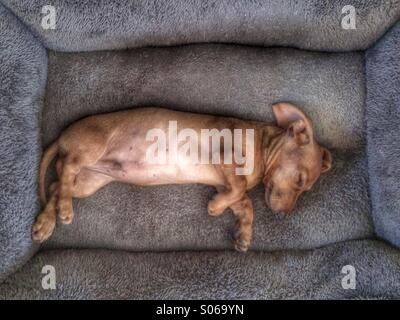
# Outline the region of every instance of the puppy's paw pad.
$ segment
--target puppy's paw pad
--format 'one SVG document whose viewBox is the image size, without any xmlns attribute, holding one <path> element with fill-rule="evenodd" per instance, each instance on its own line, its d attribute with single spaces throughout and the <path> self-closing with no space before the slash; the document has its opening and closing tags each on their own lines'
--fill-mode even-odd
<svg viewBox="0 0 400 320">
<path fill-rule="evenodd" d="M 210 209 L 209 207 L 208 209 L 208 214 L 211 216 L 216 217 L 222 214 L 222 212 Z"/>
<path fill-rule="evenodd" d="M 208 214 L 215 217 L 221 215 L 224 211 L 224 209 L 218 208 L 213 201 L 212 199 L 208 204 Z"/>
<path fill-rule="evenodd" d="M 242 252 L 244 253 L 248 251 L 250 243 L 248 241 L 241 239 L 239 239 L 234 242 L 234 246 L 237 251 Z"/>
<path fill-rule="evenodd" d="M 60 207 L 59 215 L 59 219 L 62 224 L 71 224 L 73 220 L 74 214 L 71 207 L 69 206 L 67 207 Z"/>
<path fill-rule="evenodd" d="M 34 224 L 32 228 L 32 239 L 35 241 L 42 242 L 46 240 L 50 237 L 54 230 L 55 226 L 55 218 L 45 215 L 40 215 L 37 220 Z"/>
<path fill-rule="evenodd" d="M 73 220 L 73 214 L 70 214 L 66 215 L 61 215 L 60 214 L 59 219 L 62 224 L 71 224 Z"/>
</svg>

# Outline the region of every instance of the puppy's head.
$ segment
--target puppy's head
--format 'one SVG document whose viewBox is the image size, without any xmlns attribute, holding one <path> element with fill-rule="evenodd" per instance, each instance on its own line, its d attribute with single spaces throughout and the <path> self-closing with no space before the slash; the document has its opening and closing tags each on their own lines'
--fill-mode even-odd
<svg viewBox="0 0 400 320">
<path fill-rule="evenodd" d="M 278 103 L 272 106 L 274 114 L 276 118 L 278 126 L 285 130 L 275 143 L 266 150 L 266 168 L 264 177 L 265 193 L 265 199 L 268 206 L 275 212 L 288 213 L 292 211 L 299 196 L 304 192 L 310 190 L 313 185 L 319 177 L 321 173 L 328 171 L 331 167 L 332 159 L 331 153 L 315 141 L 311 122 L 298 108 L 288 103 Z"/>
</svg>

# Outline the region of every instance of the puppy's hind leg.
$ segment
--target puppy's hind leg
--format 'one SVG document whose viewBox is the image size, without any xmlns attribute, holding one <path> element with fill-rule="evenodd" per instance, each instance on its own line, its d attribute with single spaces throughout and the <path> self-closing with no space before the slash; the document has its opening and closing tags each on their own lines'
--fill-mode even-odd
<svg viewBox="0 0 400 320">
<path fill-rule="evenodd" d="M 50 187 L 50 196 L 49 200 L 46 205 L 44 210 L 39 214 L 32 228 L 32 240 L 42 242 L 49 238 L 53 232 L 56 224 L 57 208 L 57 202 L 59 183 L 55 181 Z"/>
<path fill-rule="evenodd" d="M 106 148 L 106 140 L 102 135 L 90 132 L 83 132 L 79 140 L 74 135 L 63 137 L 60 141 L 61 150 L 64 150 L 65 157 L 63 159 L 60 180 L 60 187 L 58 201 L 58 205 L 60 222 L 64 224 L 69 224 L 72 222 L 74 214 L 72 204 L 73 191 L 76 179 L 81 170 L 94 164 L 100 159 Z"/>
<path fill-rule="evenodd" d="M 60 179 L 60 190 L 58 200 L 58 205 L 60 222 L 64 224 L 69 224 L 72 222 L 74 214 L 73 211 L 72 200 L 75 182 L 77 177 L 80 172 L 84 167 L 96 162 L 97 158 L 93 158 L 93 154 L 89 151 L 82 154 L 74 153 L 70 153 L 64 158 L 63 163 L 62 171 Z"/>
<path fill-rule="evenodd" d="M 58 201 L 58 205 L 60 222 L 66 224 L 70 224 L 73 218 L 72 197 L 72 192 L 74 181 L 76 176 L 79 172 L 81 168 L 82 164 L 82 160 L 79 155 L 68 154 L 63 161 L 63 165 L 62 172 L 60 178 L 60 189 Z"/>
</svg>

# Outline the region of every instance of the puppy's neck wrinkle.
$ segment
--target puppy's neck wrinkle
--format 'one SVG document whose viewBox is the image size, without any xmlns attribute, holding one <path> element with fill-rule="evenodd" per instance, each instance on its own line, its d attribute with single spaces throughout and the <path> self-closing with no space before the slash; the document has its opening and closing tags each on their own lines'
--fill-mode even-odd
<svg viewBox="0 0 400 320">
<path fill-rule="evenodd" d="M 269 133 L 265 134 L 263 143 L 265 147 L 265 154 L 264 159 L 265 167 L 264 176 L 268 175 L 269 171 L 280 153 L 281 147 L 283 144 L 285 134 L 285 130 L 279 129 L 281 128 L 276 128 L 275 132 L 273 134 Z"/>
</svg>

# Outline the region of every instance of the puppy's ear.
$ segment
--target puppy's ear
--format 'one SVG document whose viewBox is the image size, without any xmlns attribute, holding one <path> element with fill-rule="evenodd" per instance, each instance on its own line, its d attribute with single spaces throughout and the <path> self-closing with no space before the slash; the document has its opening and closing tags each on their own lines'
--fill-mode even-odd
<svg viewBox="0 0 400 320">
<path fill-rule="evenodd" d="M 313 137 L 313 133 L 311 121 L 305 116 L 303 112 L 299 110 L 296 106 L 286 102 L 281 102 L 273 105 L 272 107 L 278 126 L 282 128 L 287 129 L 290 136 L 296 139 L 296 142 L 300 145 L 304 145 L 309 143 Z"/>
<path fill-rule="evenodd" d="M 305 145 L 309 143 L 310 143 L 310 136 L 306 124 L 304 120 L 298 120 L 293 122 L 292 122 L 287 129 L 289 136 L 295 139 L 298 145 L 301 146 Z"/>
<path fill-rule="evenodd" d="M 332 165 L 332 157 L 331 152 L 326 149 L 327 148 L 321 147 L 322 159 L 322 166 L 321 173 L 324 173 L 330 170 Z"/>
</svg>

